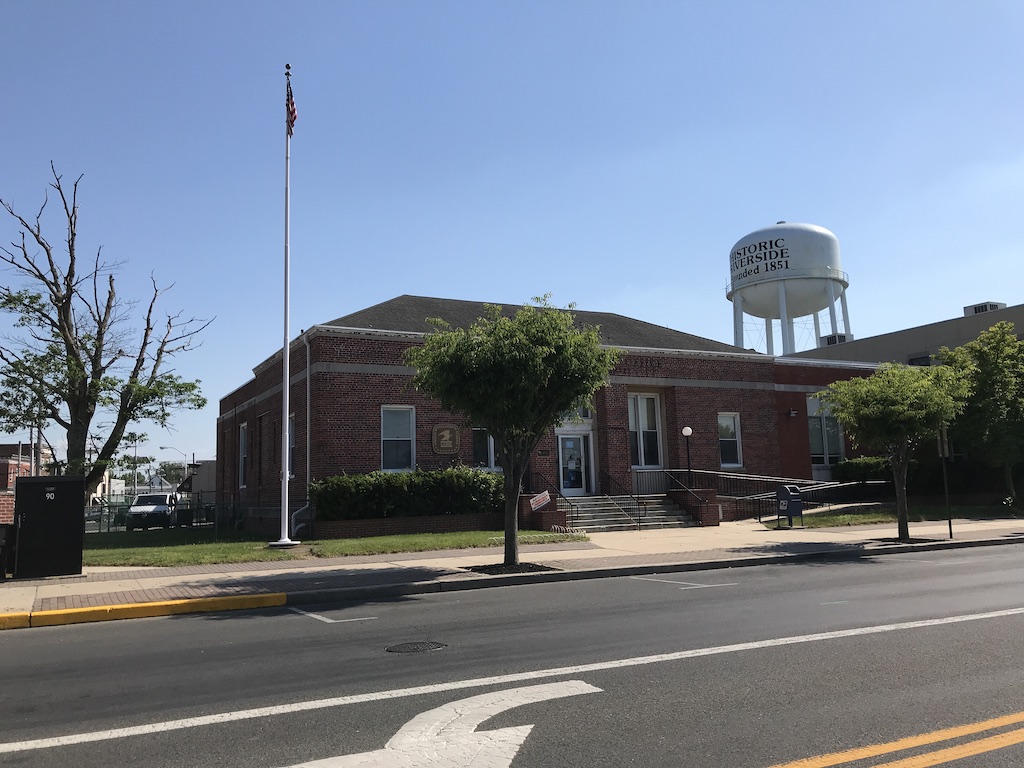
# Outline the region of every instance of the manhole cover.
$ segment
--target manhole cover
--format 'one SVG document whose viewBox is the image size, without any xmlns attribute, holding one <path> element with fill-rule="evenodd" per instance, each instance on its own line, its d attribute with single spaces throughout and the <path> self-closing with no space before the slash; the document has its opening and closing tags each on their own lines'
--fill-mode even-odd
<svg viewBox="0 0 1024 768">
<path fill-rule="evenodd" d="M 445 648 L 445 644 L 429 641 L 423 642 L 411 642 L 390 646 L 385 648 L 386 652 L 397 653 L 416 653 L 439 650 Z"/>
</svg>

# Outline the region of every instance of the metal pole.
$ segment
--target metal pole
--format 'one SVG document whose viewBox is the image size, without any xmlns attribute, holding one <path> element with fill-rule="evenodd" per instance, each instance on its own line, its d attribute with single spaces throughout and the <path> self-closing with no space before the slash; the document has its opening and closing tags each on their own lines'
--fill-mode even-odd
<svg viewBox="0 0 1024 768">
<path fill-rule="evenodd" d="M 692 427 L 686 426 L 681 430 L 686 442 L 687 465 L 688 479 L 688 486 L 692 489 L 692 473 L 690 453 L 690 436 L 692 433 Z"/>
<path fill-rule="evenodd" d="M 687 458 L 688 476 L 688 484 L 692 489 L 692 473 L 690 451 L 690 440 L 688 434 L 686 437 Z"/>
<path fill-rule="evenodd" d="M 284 249 L 284 328 L 282 354 L 282 404 L 281 496 L 280 540 L 271 543 L 272 546 L 287 547 L 298 543 L 289 538 L 288 494 L 289 488 L 288 457 L 289 440 L 290 348 L 289 312 L 290 276 L 290 143 L 295 113 L 290 82 L 290 65 L 286 64 L 286 137 L 285 160 Z"/>
</svg>

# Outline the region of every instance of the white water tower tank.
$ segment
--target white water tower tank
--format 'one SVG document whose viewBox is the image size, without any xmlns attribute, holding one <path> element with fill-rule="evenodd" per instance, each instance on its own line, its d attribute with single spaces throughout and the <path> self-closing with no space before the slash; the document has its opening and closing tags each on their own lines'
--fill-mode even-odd
<svg viewBox="0 0 1024 768">
<path fill-rule="evenodd" d="M 828 338 L 849 340 L 853 338 L 849 328 L 846 293 L 849 283 L 847 274 L 842 271 L 838 239 L 831 231 L 816 225 L 780 222 L 774 226 L 755 231 L 738 240 L 730 252 L 730 281 L 726 296 L 734 305 L 734 344 L 744 347 L 743 316 L 748 315 L 764 320 L 768 354 L 774 354 L 773 321 L 779 319 L 784 354 L 795 352 L 794 319 L 813 315 L 817 346 L 824 346 Z M 818 312 L 829 309 L 831 334 L 823 337 L 819 325 Z M 837 297 L 842 307 L 843 331 L 838 328 L 836 308 Z"/>
</svg>

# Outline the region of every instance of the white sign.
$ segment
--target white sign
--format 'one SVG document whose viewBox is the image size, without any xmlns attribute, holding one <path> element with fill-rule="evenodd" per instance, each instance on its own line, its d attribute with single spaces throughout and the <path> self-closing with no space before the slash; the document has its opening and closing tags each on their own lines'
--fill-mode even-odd
<svg viewBox="0 0 1024 768">
<path fill-rule="evenodd" d="M 534 496 L 530 499 L 531 510 L 536 511 L 550 502 L 550 493 L 546 490 L 541 493 Z"/>
<path fill-rule="evenodd" d="M 602 691 L 582 681 L 566 681 L 494 692 L 460 700 L 421 714 L 402 727 L 383 749 L 361 754 L 339 756 L 294 765 L 290 768 L 470 768 L 476 766 L 491 768 L 508 768 L 532 729 L 532 724 L 481 732 L 474 731 L 480 723 L 506 710 L 526 704 Z"/>
</svg>

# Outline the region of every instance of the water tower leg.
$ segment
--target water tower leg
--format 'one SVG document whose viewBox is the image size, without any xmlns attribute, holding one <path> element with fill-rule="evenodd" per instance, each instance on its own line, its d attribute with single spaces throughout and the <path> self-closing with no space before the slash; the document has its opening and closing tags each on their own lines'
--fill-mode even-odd
<svg viewBox="0 0 1024 768">
<path fill-rule="evenodd" d="M 819 312 L 815 312 L 813 316 L 813 326 L 815 342 L 815 347 L 817 348 L 821 346 L 821 334 L 819 316 Z"/>
<path fill-rule="evenodd" d="M 733 295 L 734 333 L 734 346 L 744 348 L 743 297 L 738 291 Z"/>
<path fill-rule="evenodd" d="M 786 303 L 785 281 L 780 281 L 778 284 L 780 317 L 780 328 L 783 345 L 783 355 L 793 353 L 792 343 L 790 337 L 791 328 Z"/>
<path fill-rule="evenodd" d="M 774 355 L 773 319 L 769 318 L 765 318 L 765 325 L 766 347 L 766 354 L 770 356 Z"/>
<path fill-rule="evenodd" d="M 840 296 L 842 311 L 844 331 L 847 334 L 852 338 L 852 330 L 851 330 L 848 312 L 847 299 L 845 289 Z"/>
<path fill-rule="evenodd" d="M 837 334 L 839 331 L 837 323 L 835 304 L 835 284 L 830 279 L 827 283 L 828 305 L 831 327 L 831 334 Z"/>
</svg>

